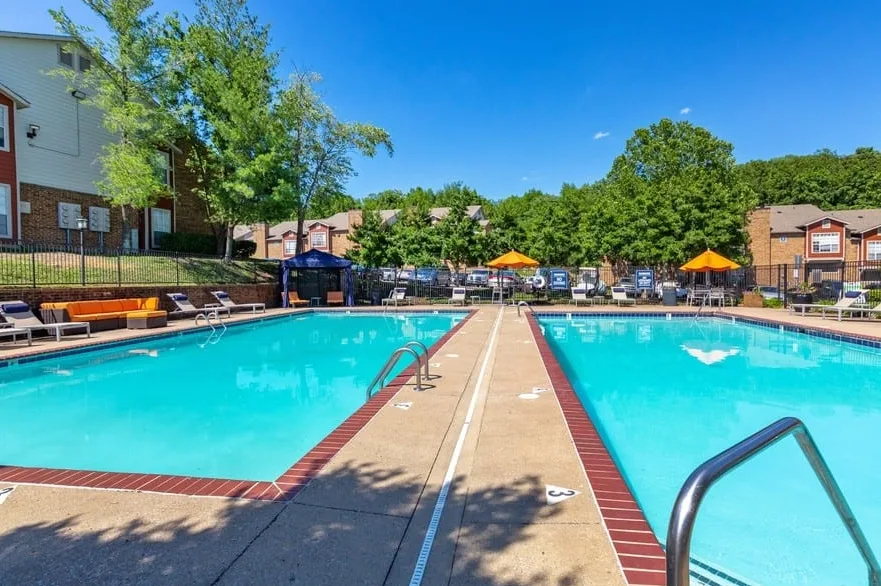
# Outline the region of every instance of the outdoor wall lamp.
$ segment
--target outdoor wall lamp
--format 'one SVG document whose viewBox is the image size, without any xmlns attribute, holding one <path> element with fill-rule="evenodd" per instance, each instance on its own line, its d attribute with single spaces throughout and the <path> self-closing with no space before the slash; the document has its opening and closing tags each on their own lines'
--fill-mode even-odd
<svg viewBox="0 0 881 586">
<path fill-rule="evenodd" d="M 26 134 L 27 138 L 31 139 L 35 138 L 37 134 L 40 129 L 40 126 L 36 124 L 30 124 L 29 127 L 28 131 Z"/>
<path fill-rule="evenodd" d="M 78 100 L 82 100 L 86 98 L 86 94 L 83 92 L 79 90 L 74 90 L 72 91 L 71 92 L 71 96 Z"/>
<path fill-rule="evenodd" d="M 76 220 L 76 225 L 78 230 L 82 231 L 86 229 L 88 226 L 88 221 L 86 218 L 82 217 L 78 217 Z"/>
</svg>

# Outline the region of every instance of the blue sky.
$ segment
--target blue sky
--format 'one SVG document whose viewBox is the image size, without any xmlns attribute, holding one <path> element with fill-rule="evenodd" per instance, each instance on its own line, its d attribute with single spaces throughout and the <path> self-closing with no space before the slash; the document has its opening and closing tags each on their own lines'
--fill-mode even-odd
<svg viewBox="0 0 881 586">
<path fill-rule="evenodd" d="M 272 26 L 273 42 L 282 52 L 282 76 L 295 67 L 317 71 L 323 76 L 322 93 L 341 118 L 373 122 L 389 129 L 396 147 L 396 156 L 356 162 L 359 173 L 348 186 L 356 198 L 385 188 L 436 187 L 460 179 L 493 199 L 535 187 L 556 193 L 564 181 L 579 184 L 602 178 L 634 129 L 664 117 L 685 118 L 734 143 L 738 161 L 830 148 L 848 153 L 858 146 L 881 146 L 881 44 L 876 2 L 853 0 L 847 2 L 805 1 L 654 2 L 414 1 L 359 0 L 313 1 L 251 0 L 252 12 Z M 50 0 L 30 0 L 5 11 L 0 29 L 51 32 L 55 29 L 46 9 L 60 5 Z M 94 22 L 79 2 L 63 1 L 70 14 L 88 24 Z M 186 9 L 187 0 L 157 0 L 157 10 Z"/>
</svg>

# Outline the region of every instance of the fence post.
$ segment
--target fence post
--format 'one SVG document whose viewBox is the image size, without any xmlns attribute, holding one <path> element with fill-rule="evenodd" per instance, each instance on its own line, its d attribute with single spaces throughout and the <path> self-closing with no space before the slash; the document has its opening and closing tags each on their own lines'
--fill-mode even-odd
<svg viewBox="0 0 881 586">
<path fill-rule="evenodd" d="M 117 286 L 121 288 L 121 249 L 117 249 Z"/>
<path fill-rule="evenodd" d="M 33 287 L 36 288 L 37 286 L 36 263 L 35 256 L 35 252 L 32 247 L 31 254 L 32 280 Z"/>
<path fill-rule="evenodd" d="M 178 252 L 174 252 L 173 258 L 175 263 L 176 277 L 176 284 L 179 288 L 180 284 L 180 261 Z"/>
<path fill-rule="evenodd" d="M 784 308 L 788 307 L 788 299 L 787 295 L 788 289 L 788 264 L 783 264 L 783 304 Z"/>
</svg>

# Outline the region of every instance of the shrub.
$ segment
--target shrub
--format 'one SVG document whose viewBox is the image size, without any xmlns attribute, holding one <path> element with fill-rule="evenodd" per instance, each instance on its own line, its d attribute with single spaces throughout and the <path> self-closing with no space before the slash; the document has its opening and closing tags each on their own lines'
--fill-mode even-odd
<svg viewBox="0 0 881 586">
<path fill-rule="evenodd" d="M 866 294 L 867 299 L 867 303 L 874 305 L 881 303 L 881 289 L 872 289 Z"/>
<path fill-rule="evenodd" d="M 772 308 L 777 309 L 782 307 L 783 303 L 781 299 L 772 298 L 770 299 L 763 299 L 763 307 L 768 308 Z"/>
<path fill-rule="evenodd" d="M 233 249 L 233 258 L 240 259 L 247 259 L 251 257 L 255 254 L 257 249 L 256 242 L 248 241 L 235 241 Z"/>
<path fill-rule="evenodd" d="M 160 244 L 160 250 L 172 252 L 177 252 L 194 254 L 217 255 L 216 241 L 214 235 L 198 234 L 177 232 L 167 234 L 162 237 Z"/>
</svg>

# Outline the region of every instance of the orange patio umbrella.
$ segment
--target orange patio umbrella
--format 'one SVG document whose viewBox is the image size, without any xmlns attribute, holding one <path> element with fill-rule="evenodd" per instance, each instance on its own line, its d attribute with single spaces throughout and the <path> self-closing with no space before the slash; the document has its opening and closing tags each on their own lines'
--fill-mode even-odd
<svg viewBox="0 0 881 586">
<path fill-rule="evenodd" d="M 486 266 L 498 269 L 503 268 L 516 269 L 537 267 L 540 263 L 516 251 L 513 250 L 487 263 Z"/>
<path fill-rule="evenodd" d="M 717 272 L 731 270 L 740 268 L 739 264 L 709 249 L 707 250 L 680 267 L 680 270 L 688 272 Z"/>
</svg>

